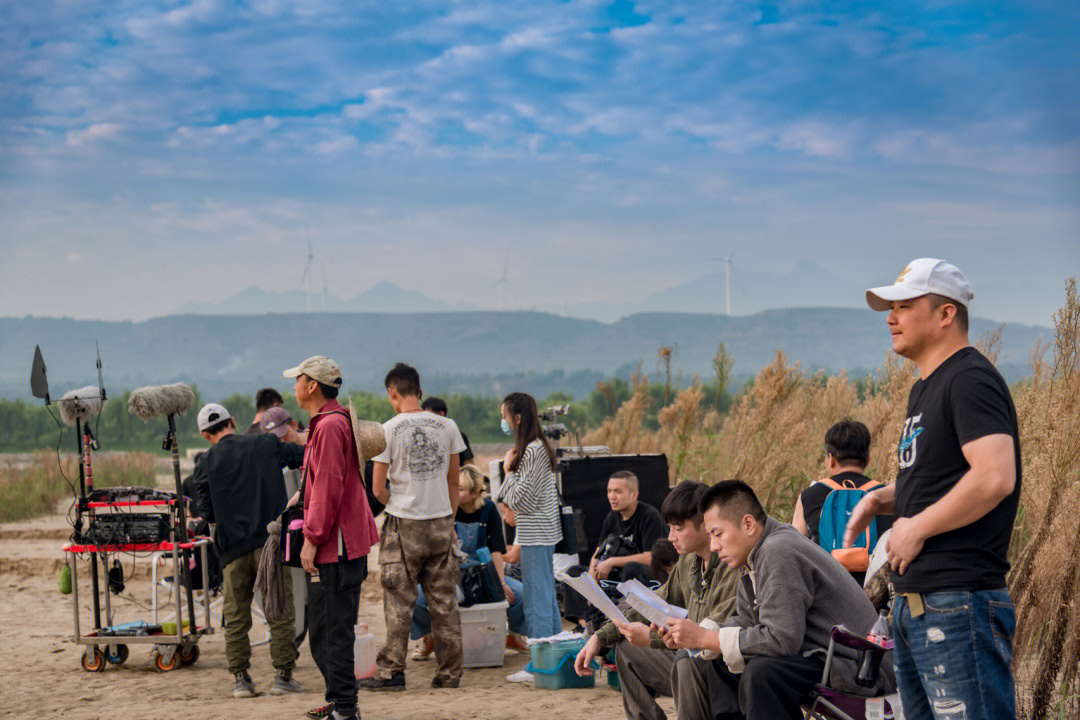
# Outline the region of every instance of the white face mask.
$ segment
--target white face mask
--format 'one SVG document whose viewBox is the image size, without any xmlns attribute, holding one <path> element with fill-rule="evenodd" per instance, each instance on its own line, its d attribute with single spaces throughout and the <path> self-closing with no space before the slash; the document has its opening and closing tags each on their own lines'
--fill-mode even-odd
<svg viewBox="0 0 1080 720">
<path fill-rule="evenodd" d="M 501 421 L 501 429 L 504 434 L 508 436 L 512 434 L 512 428 L 509 422 L 505 417 Z"/>
</svg>

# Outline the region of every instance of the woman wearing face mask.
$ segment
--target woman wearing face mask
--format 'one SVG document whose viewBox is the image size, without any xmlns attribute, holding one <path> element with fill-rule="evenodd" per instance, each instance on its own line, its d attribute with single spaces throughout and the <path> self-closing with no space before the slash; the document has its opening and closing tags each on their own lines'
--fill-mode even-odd
<svg viewBox="0 0 1080 720">
<path fill-rule="evenodd" d="M 530 637 L 540 638 L 561 632 L 561 621 L 556 595 L 552 561 L 554 547 L 562 538 L 554 471 L 557 466 L 556 454 L 543 436 L 535 400 L 532 396 L 522 393 L 511 393 L 505 397 L 501 407 L 503 432 L 514 435 L 515 445 L 505 455 L 503 468 L 505 477 L 498 498 L 516 513 L 516 544 L 521 547 L 521 567 L 526 618 Z"/>
</svg>

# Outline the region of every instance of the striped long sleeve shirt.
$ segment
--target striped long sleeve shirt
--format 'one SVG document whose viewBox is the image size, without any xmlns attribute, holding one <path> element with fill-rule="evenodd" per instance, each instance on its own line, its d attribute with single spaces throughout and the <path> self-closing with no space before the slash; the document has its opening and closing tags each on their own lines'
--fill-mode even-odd
<svg viewBox="0 0 1080 720">
<path fill-rule="evenodd" d="M 517 470 L 507 473 L 500 491 L 500 498 L 516 513 L 516 528 L 515 543 L 521 545 L 556 545 L 562 538 L 555 479 L 547 451 L 540 440 L 534 440 L 525 449 Z"/>
</svg>

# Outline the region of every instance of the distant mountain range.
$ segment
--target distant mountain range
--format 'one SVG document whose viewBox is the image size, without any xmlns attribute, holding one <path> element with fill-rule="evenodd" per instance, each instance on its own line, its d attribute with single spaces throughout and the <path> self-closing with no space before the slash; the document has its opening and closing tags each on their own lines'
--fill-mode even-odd
<svg viewBox="0 0 1080 720">
<path fill-rule="evenodd" d="M 639 313 L 608 323 L 535 312 L 343 313 L 236 315 L 176 315 L 139 322 L 113 322 L 42 318 L 0 318 L 0 396 L 29 398 L 28 379 L 34 344 L 41 345 L 55 397 L 67 389 L 95 382 L 94 345 L 100 343 L 107 388 L 117 391 L 143 385 L 182 381 L 198 385 L 205 398 L 270 386 L 290 388 L 280 371 L 313 354 L 329 355 L 341 363 L 348 388 L 378 390 L 384 373 L 398 360 L 418 366 L 428 392 L 502 393 L 518 389 L 544 396 L 557 389 L 580 396 L 594 388 L 597 379 L 614 374 L 628 376 L 640 362 L 645 373 L 654 373 L 659 346 L 677 346 L 674 364 L 685 380 L 695 374 L 711 378 L 711 359 L 721 341 L 735 360 L 734 376 L 745 379 L 772 360 L 778 348 L 807 368 L 863 374 L 879 367 L 888 354 L 889 343 L 883 315 L 863 309 L 799 308 L 732 317 L 711 314 Z M 1005 324 L 998 365 L 1011 381 L 1025 375 L 1030 349 L 1039 337 L 1050 337 L 1049 328 Z M 989 320 L 972 320 L 973 339 L 998 325 Z"/>
<path fill-rule="evenodd" d="M 420 292 L 402 288 L 392 283 L 383 281 L 378 283 L 366 291 L 350 299 L 343 299 L 327 293 L 319 293 L 311 295 L 311 310 L 315 312 L 326 312 L 411 313 L 461 311 L 475 310 L 475 306 L 464 304 L 454 306 L 429 297 Z M 177 308 L 176 315 L 254 315 L 307 312 L 307 296 L 303 290 L 291 290 L 278 293 L 268 292 L 254 286 L 250 286 L 219 302 L 187 303 Z"/>
<path fill-rule="evenodd" d="M 734 316 L 746 316 L 772 309 L 827 307 L 862 309 L 866 284 L 858 284 L 812 260 L 800 259 L 786 272 L 757 272 L 734 265 L 731 274 L 731 309 Z M 620 302 L 574 301 L 551 303 L 528 309 L 565 316 L 610 323 L 631 315 L 655 312 L 721 314 L 725 312 L 725 278 L 722 266 L 717 263 L 717 269 L 679 284 L 637 297 L 630 291 Z M 311 295 L 311 310 L 315 312 L 348 313 L 436 313 L 474 311 L 481 308 L 467 302 L 451 303 L 429 296 L 423 292 L 382 281 L 356 296 L 347 299 L 321 292 Z M 1043 317 L 1046 323 L 1063 299 L 1062 288 L 1053 283 L 996 286 L 993 292 L 979 293 L 972 312 L 978 317 L 996 317 L 1014 321 Z M 302 290 L 270 292 L 251 286 L 217 302 L 187 303 L 176 309 L 174 315 L 251 315 L 297 313 L 307 311 L 307 298 Z"/>
</svg>

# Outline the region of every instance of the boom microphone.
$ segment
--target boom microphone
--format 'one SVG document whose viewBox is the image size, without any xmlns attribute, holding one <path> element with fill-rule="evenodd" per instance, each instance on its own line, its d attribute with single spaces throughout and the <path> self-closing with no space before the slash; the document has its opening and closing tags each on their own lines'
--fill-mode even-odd
<svg viewBox="0 0 1080 720">
<path fill-rule="evenodd" d="M 86 421 L 100 413 L 102 406 L 102 401 L 99 388 L 94 386 L 89 386 L 65 393 L 58 401 L 59 413 L 62 421 L 69 426 L 75 426 L 78 421 Z"/>
<path fill-rule="evenodd" d="M 128 406 L 129 412 L 146 422 L 155 417 L 177 414 L 182 414 L 191 408 L 194 402 L 194 394 L 191 388 L 182 382 L 174 384 L 137 388 L 130 395 Z"/>
</svg>

